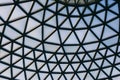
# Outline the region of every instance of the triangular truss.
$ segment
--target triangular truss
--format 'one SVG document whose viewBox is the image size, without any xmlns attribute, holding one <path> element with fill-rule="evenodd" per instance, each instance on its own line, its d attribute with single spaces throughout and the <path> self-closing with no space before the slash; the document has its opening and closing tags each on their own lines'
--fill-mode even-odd
<svg viewBox="0 0 120 80">
<path fill-rule="evenodd" d="M 60 1 L 63 0 L 1 0 L 0 3 L 0 80 L 8 79 L 11 80 L 119 80 L 120 78 L 120 45 L 119 47 L 120 41 L 120 4 L 119 0 L 100 0 L 97 2 L 82 5 L 78 4 L 70 5 Z"/>
</svg>

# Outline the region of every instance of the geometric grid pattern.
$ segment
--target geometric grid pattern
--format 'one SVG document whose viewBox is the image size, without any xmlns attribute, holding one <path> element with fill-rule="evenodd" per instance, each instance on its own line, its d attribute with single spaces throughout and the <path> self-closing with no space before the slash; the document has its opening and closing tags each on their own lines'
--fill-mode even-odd
<svg viewBox="0 0 120 80">
<path fill-rule="evenodd" d="M 120 20 L 120 4 L 119 0 L 101 0 L 94 3 L 81 5 L 79 4 L 70 5 L 58 0 L 18 0 L 1 0 L 0 5 L 0 79 L 3 80 L 9 79 L 12 80 L 119 80 L 120 78 Z"/>
</svg>

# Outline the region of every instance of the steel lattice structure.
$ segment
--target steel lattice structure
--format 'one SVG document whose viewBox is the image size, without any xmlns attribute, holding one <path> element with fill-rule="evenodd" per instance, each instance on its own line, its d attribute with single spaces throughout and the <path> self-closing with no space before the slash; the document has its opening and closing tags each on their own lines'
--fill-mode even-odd
<svg viewBox="0 0 120 80">
<path fill-rule="evenodd" d="M 119 80 L 120 78 L 120 4 L 119 0 L 97 0 L 92 2 L 78 3 L 74 3 L 64 2 L 64 0 L 1 0 L 0 3 L 0 80 Z"/>
</svg>

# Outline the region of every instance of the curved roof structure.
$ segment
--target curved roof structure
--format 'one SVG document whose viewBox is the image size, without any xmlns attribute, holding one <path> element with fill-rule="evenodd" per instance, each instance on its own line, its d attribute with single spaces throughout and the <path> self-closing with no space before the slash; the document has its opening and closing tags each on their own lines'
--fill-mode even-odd
<svg viewBox="0 0 120 80">
<path fill-rule="evenodd" d="M 1 0 L 0 3 L 0 80 L 10 79 L 11 80 L 119 80 L 120 78 L 120 20 L 120 2 L 117 0 Z"/>
</svg>

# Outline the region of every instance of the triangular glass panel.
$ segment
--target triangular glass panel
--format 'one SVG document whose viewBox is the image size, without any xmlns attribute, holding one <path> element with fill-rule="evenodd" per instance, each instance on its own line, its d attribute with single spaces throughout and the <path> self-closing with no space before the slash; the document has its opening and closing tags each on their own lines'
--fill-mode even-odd
<svg viewBox="0 0 120 80">
<path fill-rule="evenodd" d="M 20 6 L 28 13 L 29 13 L 31 8 L 33 4 L 33 1 L 31 1 L 26 3 L 22 3 L 18 6 Z"/>
<path fill-rule="evenodd" d="M 11 18 L 10 16 L 10 20 L 13 20 L 23 17 L 27 16 L 26 15 L 17 5 L 12 13 Z"/>
<path fill-rule="evenodd" d="M 26 34 L 29 36 L 39 40 L 42 40 L 42 27 L 40 25 L 39 27 L 35 29 L 28 33 Z"/>
<path fill-rule="evenodd" d="M 63 43 L 67 37 L 71 34 L 71 31 L 64 30 L 60 30 L 60 36 L 62 37 L 60 37 L 62 41 Z"/>
<path fill-rule="evenodd" d="M 53 34 L 45 41 L 55 43 L 60 43 L 58 32 L 54 32 L 54 34 Z"/>
<path fill-rule="evenodd" d="M 30 17 L 27 23 L 27 26 L 25 26 L 26 28 L 26 32 L 27 32 L 35 28 L 41 24 L 35 20 L 31 18 Z"/>
<path fill-rule="evenodd" d="M 14 6 L 15 5 L 9 5 L 7 6 L 1 6 L 0 9 L 1 10 L 0 13 L 1 18 L 4 18 L 2 19 L 7 20 Z"/>
<path fill-rule="evenodd" d="M 65 42 L 65 44 L 79 44 L 78 40 L 77 39 L 75 34 L 73 32 L 67 39 Z"/>
</svg>

